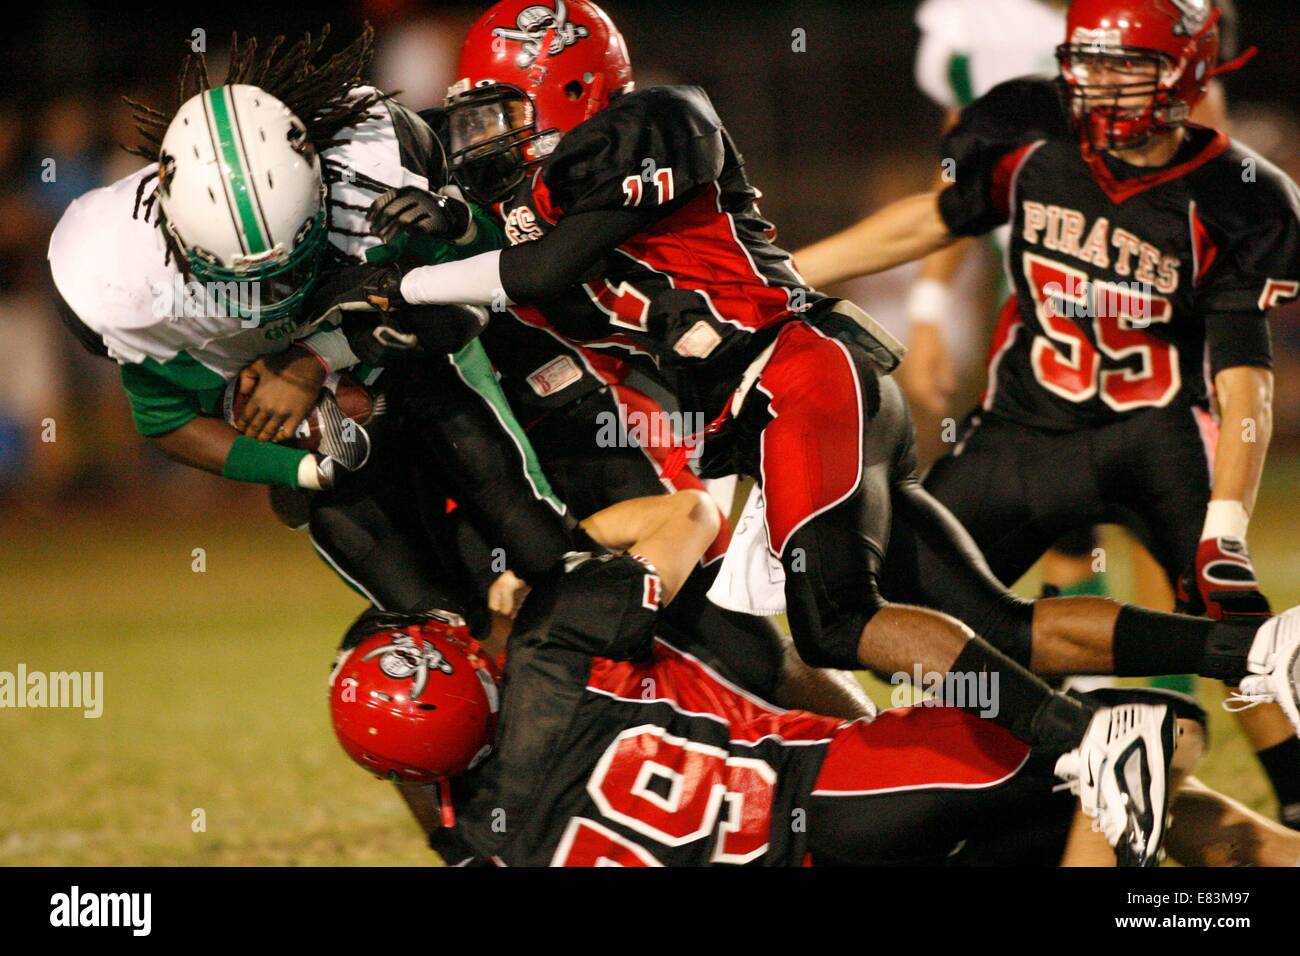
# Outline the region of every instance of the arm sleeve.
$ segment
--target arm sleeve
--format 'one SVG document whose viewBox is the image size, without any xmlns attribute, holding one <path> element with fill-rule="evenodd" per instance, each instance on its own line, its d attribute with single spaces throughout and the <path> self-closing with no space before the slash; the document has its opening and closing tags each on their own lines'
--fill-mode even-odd
<svg viewBox="0 0 1300 956">
<path fill-rule="evenodd" d="M 121 366 L 121 378 L 131 406 L 133 420 L 138 432 L 148 438 L 173 431 L 199 415 L 203 409 L 199 395 L 171 382 L 141 364 L 126 364 Z"/>
<path fill-rule="evenodd" d="M 332 326 L 323 328 L 307 336 L 296 340 L 296 343 L 309 351 L 318 358 L 325 367 L 327 374 L 357 366 L 359 360 L 350 347 L 346 336 L 341 329 Z"/>
<path fill-rule="evenodd" d="M 665 207 L 601 209 L 564 216 L 555 228 L 540 239 L 507 248 L 501 252 L 500 275 L 502 289 L 512 302 L 525 303 L 545 300 L 584 280 L 597 277 L 592 273 L 618 245 L 645 229 L 669 212 Z"/>
<path fill-rule="evenodd" d="M 414 305 L 456 304 L 495 305 L 503 294 L 509 304 L 543 301 L 596 274 L 606 255 L 623 242 L 666 214 L 665 207 L 597 210 L 564 216 L 555 228 L 537 240 L 460 260 L 419 267 L 406 273 L 400 286 L 404 300 Z"/>
<path fill-rule="evenodd" d="M 309 452 L 270 442 L 260 442 L 241 434 L 235 440 L 228 454 L 222 470 L 223 476 L 232 480 L 258 484 L 277 485 L 298 489 L 298 471 L 301 461 Z"/>
<path fill-rule="evenodd" d="M 1272 353 L 1271 334 L 1268 321 L 1264 313 L 1256 311 L 1247 314 L 1217 313 L 1207 314 L 1205 318 L 1206 338 L 1212 377 L 1224 369 L 1242 366 L 1272 368 Z"/>
</svg>

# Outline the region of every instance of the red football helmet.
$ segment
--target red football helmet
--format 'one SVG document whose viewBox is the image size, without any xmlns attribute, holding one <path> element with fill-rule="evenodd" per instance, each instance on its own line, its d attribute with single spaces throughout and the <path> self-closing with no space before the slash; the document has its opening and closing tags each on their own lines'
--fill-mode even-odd
<svg viewBox="0 0 1300 956">
<path fill-rule="evenodd" d="M 1244 63 L 1249 55 L 1217 69 L 1220 12 L 1210 0 L 1072 0 L 1067 19 L 1067 42 L 1056 49 L 1061 73 L 1068 86 L 1075 120 L 1088 141 L 1095 148 L 1109 149 L 1141 147 L 1153 134 L 1185 124 L 1192 110 L 1206 94 L 1210 78 Z"/>
<path fill-rule="evenodd" d="M 632 71 L 623 37 L 604 11 L 587 0 L 553 0 L 554 6 L 529 0 L 500 0 L 471 27 L 461 51 L 455 83 L 449 88 L 447 102 L 452 171 L 457 181 L 471 197 L 486 204 L 502 200 L 523 180 L 528 168 L 548 156 L 562 135 L 607 106 L 611 98 L 632 88 Z"/>
<path fill-rule="evenodd" d="M 345 639 L 330 679 L 329 697 L 332 722 L 339 741 L 355 762 L 373 773 L 398 781 L 435 782 L 455 777 L 481 761 L 491 750 L 499 710 L 498 673 L 492 661 L 457 616 L 431 612 L 421 615 L 372 614 L 359 621 Z"/>
</svg>

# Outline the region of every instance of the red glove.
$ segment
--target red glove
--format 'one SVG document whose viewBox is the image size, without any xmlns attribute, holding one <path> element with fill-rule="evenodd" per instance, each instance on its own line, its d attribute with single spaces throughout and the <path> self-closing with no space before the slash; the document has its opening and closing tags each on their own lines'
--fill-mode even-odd
<svg viewBox="0 0 1300 956">
<path fill-rule="evenodd" d="M 1205 614 L 1216 621 L 1228 617 L 1266 617 L 1272 614 L 1268 600 L 1260 591 L 1244 537 L 1221 536 L 1202 540 L 1196 554 L 1194 574 L 1195 594 L 1180 594 L 1180 599 L 1192 598 L 1190 604 L 1203 606 Z M 1188 581 L 1179 591 L 1191 591 Z"/>
</svg>

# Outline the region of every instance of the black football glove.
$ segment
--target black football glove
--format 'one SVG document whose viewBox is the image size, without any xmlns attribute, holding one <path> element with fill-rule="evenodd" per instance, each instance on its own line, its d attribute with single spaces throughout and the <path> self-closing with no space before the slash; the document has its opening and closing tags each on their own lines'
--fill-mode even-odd
<svg viewBox="0 0 1300 956">
<path fill-rule="evenodd" d="M 387 313 L 404 305 L 400 290 L 402 275 L 395 263 L 347 265 L 332 271 L 314 288 L 307 312 L 319 324 L 323 322 L 339 323 L 347 313 Z"/>
<path fill-rule="evenodd" d="M 487 324 L 487 312 L 479 307 L 459 305 L 431 305 L 427 306 L 409 306 L 376 317 L 353 313 L 345 319 L 344 330 L 353 353 L 366 365 L 394 368 L 426 356 L 451 354 L 460 350 L 477 336 Z"/>
<path fill-rule="evenodd" d="M 426 191 L 413 186 L 406 186 L 388 191 L 373 202 L 367 214 L 372 234 L 389 244 L 401 234 L 435 237 L 458 243 L 466 242 L 470 235 L 472 219 L 469 207 L 464 201 L 454 197 Z"/>
</svg>

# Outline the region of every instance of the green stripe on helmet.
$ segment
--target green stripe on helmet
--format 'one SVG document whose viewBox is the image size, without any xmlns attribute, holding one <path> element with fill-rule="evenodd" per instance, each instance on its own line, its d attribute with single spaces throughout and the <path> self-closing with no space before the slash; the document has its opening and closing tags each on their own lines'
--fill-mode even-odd
<svg viewBox="0 0 1300 956">
<path fill-rule="evenodd" d="M 258 220 L 250 192 L 250 188 L 244 160 L 237 143 L 226 98 L 229 94 L 229 87 L 219 87 L 208 91 L 209 99 L 222 157 L 227 171 L 227 180 L 245 237 L 249 253 L 253 254 L 265 252 L 269 245 Z"/>
<path fill-rule="evenodd" d="M 963 53 L 956 53 L 951 56 L 948 69 L 948 79 L 959 108 L 964 108 L 970 105 L 975 99 L 970 68 L 970 57 Z"/>
</svg>

